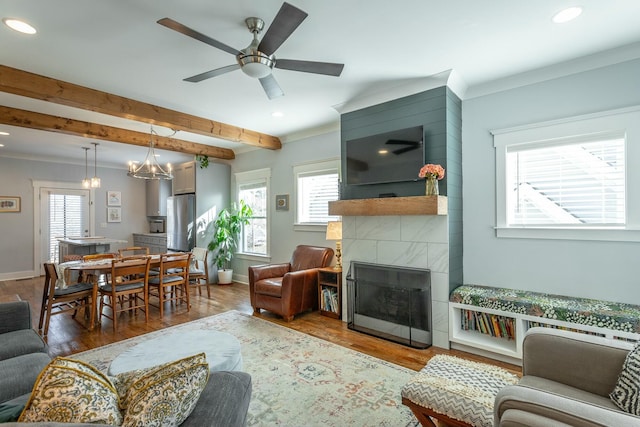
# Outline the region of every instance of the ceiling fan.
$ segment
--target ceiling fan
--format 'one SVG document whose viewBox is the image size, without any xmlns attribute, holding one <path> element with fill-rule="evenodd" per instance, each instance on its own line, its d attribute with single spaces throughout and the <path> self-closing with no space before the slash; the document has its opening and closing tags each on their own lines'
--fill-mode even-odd
<svg viewBox="0 0 640 427">
<path fill-rule="evenodd" d="M 251 17 L 247 18 L 245 22 L 249 30 L 253 35 L 253 40 L 246 49 L 238 50 L 205 35 L 169 18 L 163 18 L 156 22 L 168 28 L 227 52 L 236 56 L 237 63 L 212 70 L 183 79 L 189 82 L 197 82 L 239 69 L 249 76 L 259 80 L 269 99 L 285 95 L 272 74 L 272 69 L 275 68 L 334 76 L 340 76 L 345 64 L 285 59 L 276 59 L 274 53 L 282 44 L 297 28 L 309 14 L 285 2 L 281 7 L 262 39 L 258 41 L 258 34 L 264 29 L 264 22 L 261 18 Z"/>
</svg>

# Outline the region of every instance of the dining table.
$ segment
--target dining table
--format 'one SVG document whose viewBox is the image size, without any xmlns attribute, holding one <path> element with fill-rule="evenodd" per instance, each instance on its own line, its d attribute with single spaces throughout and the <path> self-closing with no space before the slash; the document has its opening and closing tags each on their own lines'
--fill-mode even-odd
<svg viewBox="0 0 640 427">
<path fill-rule="evenodd" d="M 60 277 L 69 276 L 65 274 L 66 270 L 82 272 L 84 277 L 88 273 L 92 273 L 93 281 L 93 286 L 91 308 L 89 324 L 89 330 L 92 331 L 94 329 L 96 322 L 98 290 L 100 285 L 99 277 L 103 274 L 109 274 L 112 266 L 112 261 L 119 259 L 117 257 L 112 259 L 88 260 L 87 261 L 77 260 L 65 262 L 59 264 Z M 148 255 L 151 259 L 150 268 L 158 268 L 160 265 L 160 254 Z M 63 286 L 73 286 L 73 284 L 64 283 Z"/>
</svg>

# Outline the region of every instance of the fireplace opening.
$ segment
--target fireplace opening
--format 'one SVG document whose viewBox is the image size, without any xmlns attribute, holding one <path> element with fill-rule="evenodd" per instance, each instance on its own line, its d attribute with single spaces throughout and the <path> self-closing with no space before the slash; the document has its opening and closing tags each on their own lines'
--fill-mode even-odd
<svg viewBox="0 0 640 427">
<path fill-rule="evenodd" d="M 430 270 L 359 262 L 353 261 L 351 265 L 347 277 L 348 307 L 348 328 L 373 335 L 416 348 L 424 349 L 432 345 L 431 326 L 431 303 Z"/>
</svg>

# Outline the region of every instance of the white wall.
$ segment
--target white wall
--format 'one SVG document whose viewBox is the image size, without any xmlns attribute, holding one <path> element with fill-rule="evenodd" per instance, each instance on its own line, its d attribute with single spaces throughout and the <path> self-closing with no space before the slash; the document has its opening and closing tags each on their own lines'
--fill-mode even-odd
<svg viewBox="0 0 640 427">
<path fill-rule="evenodd" d="M 270 256 L 261 259 L 237 257 L 233 261 L 234 280 L 247 282 L 248 266 L 253 265 L 272 262 L 276 263 L 289 261 L 295 247 L 299 244 L 306 244 L 323 246 L 335 248 L 335 244 L 325 239 L 326 228 L 322 227 L 315 231 L 300 231 L 294 229 L 294 223 L 296 200 L 294 192 L 294 182 L 293 167 L 299 164 L 339 158 L 340 152 L 340 133 L 336 131 L 284 144 L 281 150 L 256 150 L 239 154 L 231 164 L 232 186 L 232 201 L 237 199 L 234 174 L 238 172 L 243 172 L 265 168 L 271 168 L 271 175 L 269 201 L 270 230 Z M 275 195 L 289 194 L 290 209 L 286 211 L 275 211 Z"/>
<path fill-rule="evenodd" d="M 540 83 L 463 101 L 462 129 L 463 145 L 463 176 L 464 282 L 470 284 L 480 284 L 640 304 L 640 290 L 637 266 L 640 260 L 640 243 L 548 240 L 497 239 L 493 228 L 496 224 L 495 159 L 491 130 L 632 106 L 640 104 L 640 59 Z M 629 182 L 629 191 L 638 191 L 639 182 Z M 629 144 L 640 144 L 640 141 L 628 141 Z M 627 167 L 639 167 L 636 163 Z"/>
<path fill-rule="evenodd" d="M 21 213 L 0 213 L 0 281 L 16 277 L 14 272 L 29 272 L 33 270 L 34 259 L 34 231 L 33 180 L 40 181 L 78 182 L 84 178 L 85 170 L 84 165 L 64 164 L 0 157 L 0 195 L 21 196 Z M 101 179 L 101 188 L 95 191 L 95 234 L 121 240 L 126 240 L 132 245 L 132 233 L 149 232 L 145 206 L 146 201 L 144 180 L 127 177 L 125 169 L 98 168 L 98 175 Z M 106 215 L 106 190 L 122 191 L 122 223 L 107 223 Z M 106 223 L 106 228 L 100 228 L 100 223 Z"/>
</svg>

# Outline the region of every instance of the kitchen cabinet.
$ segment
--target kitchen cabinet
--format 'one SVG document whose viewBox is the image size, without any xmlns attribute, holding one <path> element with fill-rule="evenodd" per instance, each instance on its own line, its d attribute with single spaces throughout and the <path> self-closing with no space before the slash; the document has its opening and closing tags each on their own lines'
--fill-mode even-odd
<svg viewBox="0 0 640 427">
<path fill-rule="evenodd" d="M 148 247 L 150 254 L 159 254 L 167 252 L 167 240 L 166 233 L 142 233 L 138 234 L 134 233 L 133 236 L 133 245 L 135 246 Z"/>
<path fill-rule="evenodd" d="M 176 165 L 173 171 L 174 178 L 173 179 L 173 195 L 191 193 L 196 193 L 196 163 L 193 161 Z"/>
<path fill-rule="evenodd" d="M 150 217 L 163 216 L 167 216 L 167 198 L 171 195 L 172 185 L 170 180 L 158 179 L 150 179 L 146 181 L 146 215 Z"/>
</svg>

